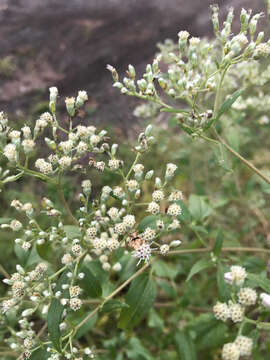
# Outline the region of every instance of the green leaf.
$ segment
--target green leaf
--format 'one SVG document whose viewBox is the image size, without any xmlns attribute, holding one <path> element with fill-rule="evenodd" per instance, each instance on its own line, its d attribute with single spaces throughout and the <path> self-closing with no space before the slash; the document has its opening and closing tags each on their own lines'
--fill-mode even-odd
<svg viewBox="0 0 270 360">
<path fill-rule="evenodd" d="M 182 200 L 179 200 L 175 202 L 181 207 L 182 211 L 183 212 L 179 215 L 177 217 L 179 221 L 188 222 L 192 221 L 191 220 L 191 215 L 189 211 L 189 210 L 185 204 Z"/>
<path fill-rule="evenodd" d="M 198 340 L 197 347 L 200 350 L 211 349 L 219 347 L 225 343 L 227 326 L 223 323 L 218 322 L 216 325 L 206 332 L 200 336 Z"/>
<path fill-rule="evenodd" d="M 265 277 L 261 277 L 263 276 L 248 273 L 247 278 L 252 284 L 254 287 L 258 287 L 258 286 L 267 292 L 270 293 L 270 280 Z"/>
<path fill-rule="evenodd" d="M 40 245 L 36 244 L 36 249 L 38 254 L 40 258 L 45 260 L 51 263 L 53 261 L 53 257 L 51 255 L 53 251 L 52 248 L 51 244 L 47 242 L 44 242 L 46 243 Z"/>
<path fill-rule="evenodd" d="M 224 279 L 224 272 L 225 272 L 222 264 L 220 263 L 218 264 L 217 275 L 217 283 L 219 298 L 220 300 L 225 302 L 229 300 L 230 298 L 230 291 L 228 286 Z"/>
<path fill-rule="evenodd" d="M 177 352 L 179 356 L 179 360 L 196 360 L 197 356 L 195 346 L 188 332 L 186 331 L 180 330 L 182 331 L 177 331 L 177 332 L 174 337 L 174 339 L 176 347 Z"/>
<path fill-rule="evenodd" d="M 197 316 L 188 325 L 188 329 L 196 333 L 196 337 L 199 338 L 203 336 L 205 334 L 211 329 L 219 323 L 219 322 L 214 316 L 212 313 L 205 313 Z"/>
<path fill-rule="evenodd" d="M 129 345 L 127 350 L 126 352 L 128 357 L 126 358 L 131 359 L 137 360 L 142 359 L 149 360 L 153 360 L 153 358 L 150 353 L 149 350 L 144 347 L 142 343 L 138 338 L 132 337 L 131 337 L 129 341 Z"/>
<path fill-rule="evenodd" d="M 159 218 L 158 216 L 154 215 L 148 215 L 150 216 L 146 216 L 140 223 L 137 228 L 137 230 L 141 232 L 143 231 L 148 227 L 152 228 L 156 228 L 156 222 Z"/>
<path fill-rule="evenodd" d="M 79 339 L 90 331 L 94 326 L 95 325 L 98 318 L 98 317 L 97 313 L 96 315 L 92 316 L 88 321 L 81 326 L 77 332 L 74 338 L 77 339 Z M 76 320 L 75 324 L 76 325 L 80 322 L 85 318 L 85 313 L 83 316 Z"/>
<path fill-rule="evenodd" d="M 74 225 L 66 225 L 64 226 L 63 227 L 63 228 L 67 236 L 72 239 L 76 238 L 80 238 L 81 236 L 80 228 L 78 226 Z"/>
<path fill-rule="evenodd" d="M 243 89 L 240 89 L 235 92 L 223 103 L 218 111 L 218 113 L 215 121 L 219 121 L 218 120 L 222 115 L 224 113 L 228 110 L 230 109 L 233 104 L 242 93 L 243 91 Z"/>
<path fill-rule="evenodd" d="M 222 249 L 223 243 L 223 233 L 221 229 L 219 229 L 218 232 L 215 243 L 213 249 L 213 253 L 215 256 L 219 256 L 220 253 Z"/>
<path fill-rule="evenodd" d="M 202 221 L 205 218 L 212 214 L 213 210 L 211 206 L 206 202 L 205 197 L 192 194 L 189 198 L 189 210 L 193 218 L 198 221 Z"/>
<path fill-rule="evenodd" d="M 48 359 L 51 355 L 46 349 L 41 349 L 41 348 L 33 352 L 29 359 L 30 360 L 44 360 Z"/>
<path fill-rule="evenodd" d="M 14 251 L 21 265 L 25 266 L 26 263 L 29 256 L 29 251 L 25 251 L 20 245 L 16 244 L 15 243 L 14 250 Z"/>
<path fill-rule="evenodd" d="M 153 263 L 152 267 L 157 276 L 166 278 L 173 279 L 177 276 L 178 272 L 178 268 L 170 264 L 168 264 L 162 260 L 158 260 Z"/>
<path fill-rule="evenodd" d="M 250 256 L 246 258 L 245 259 L 242 265 L 249 273 L 258 273 L 262 272 L 265 268 L 265 262 L 261 259 L 255 256 Z"/>
<path fill-rule="evenodd" d="M 62 320 L 62 315 L 64 310 L 64 306 L 60 304 L 60 299 L 54 298 L 51 302 L 48 312 L 47 318 L 48 328 L 49 337 L 53 344 L 55 348 L 59 351 L 61 351 L 61 346 L 60 342 L 61 334 L 59 326 Z M 68 270 L 61 275 L 57 283 L 57 285 L 55 289 L 55 292 L 60 291 L 62 291 L 62 285 L 66 283 L 68 283 L 68 278 L 67 276 Z M 63 294 L 64 298 L 65 294 Z"/>
<path fill-rule="evenodd" d="M 151 308 L 156 296 L 156 289 L 155 284 L 152 279 L 148 274 L 140 274 L 137 278 L 133 280 L 125 297 L 125 301 L 130 307 L 122 309 L 118 323 L 118 327 L 122 329 L 130 329 L 137 325 L 141 320 L 148 312 Z"/>
<path fill-rule="evenodd" d="M 192 128 L 188 127 L 182 123 L 179 123 L 179 125 L 186 133 L 190 135 L 193 134 L 194 130 Z"/>
<path fill-rule="evenodd" d="M 152 328 L 158 329 L 162 331 L 163 331 L 164 326 L 164 322 L 163 320 L 153 308 L 152 308 L 149 313 L 148 320 L 148 326 Z"/>
<path fill-rule="evenodd" d="M 12 218 L 8 218 L 2 217 L 0 219 L 0 224 L 6 224 L 7 222 L 7 224 L 11 222 L 12 220 Z"/>
<path fill-rule="evenodd" d="M 240 144 L 240 136 L 239 129 L 238 129 L 234 127 L 233 128 L 229 128 L 226 132 L 226 137 L 230 146 L 236 151 L 239 152 Z"/>
<path fill-rule="evenodd" d="M 202 226 L 196 225 L 191 224 L 190 227 L 193 231 L 207 235 L 208 233 L 207 229 L 206 228 Z"/>
<path fill-rule="evenodd" d="M 170 108 L 164 108 L 166 107 L 160 109 L 161 112 L 178 113 L 190 114 L 190 111 L 182 109 Z"/>
<path fill-rule="evenodd" d="M 187 282 L 196 274 L 205 269 L 213 266 L 213 262 L 209 260 L 205 259 L 201 259 L 193 265 L 187 278 L 186 281 Z"/>
<path fill-rule="evenodd" d="M 118 309 L 127 308 L 129 307 L 129 305 L 125 303 L 118 300 L 110 299 L 112 300 L 110 300 L 104 304 L 101 310 L 101 312 L 107 313 Z"/>
<path fill-rule="evenodd" d="M 86 275 L 81 280 L 80 282 L 81 286 L 85 291 L 89 297 L 94 298 L 100 297 L 102 294 L 102 289 L 99 281 L 97 277 L 87 266 L 83 265 L 80 270 L 81 271 Z"/>
</svg>

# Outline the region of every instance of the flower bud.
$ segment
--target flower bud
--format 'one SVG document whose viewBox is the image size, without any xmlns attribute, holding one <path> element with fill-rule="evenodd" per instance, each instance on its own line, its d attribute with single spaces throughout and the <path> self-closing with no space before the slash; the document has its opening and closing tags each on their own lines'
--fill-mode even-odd
<svg viewBox="0 0 270 360">
<path fill-rule="evenodd" d="M 67 110 L 69 114 L 69 115 L 73 117 L 75 113 L 75 98 L 73 97 L 68 98 L 68 96 L 65 100 Z"/>
<path fill-rule="evenodd" d="M 112 156 L 115 156 L 116 152 L 118 148 L 118 144 L 113 144 L 111 148 L 111 152 Z"/>
<path fill-rule="evenodd" d="M 151 170 L 147 172 L 145 176 L 145 180 L 150 180 L 152 177 L 154 173 L 154 170 Z"/>
<path fill-rule="evenodd" d="M 131 79 L 135 79 L 136 75 L 135 68 L 134 69 L 133 65 L 129 64 L 128 67 L 128 74 Z"/>
</svg>

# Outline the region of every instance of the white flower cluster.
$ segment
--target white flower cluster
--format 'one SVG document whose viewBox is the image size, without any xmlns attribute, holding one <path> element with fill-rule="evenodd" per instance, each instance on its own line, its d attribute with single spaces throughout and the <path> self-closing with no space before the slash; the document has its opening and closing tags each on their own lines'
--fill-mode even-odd
<svg viewBox="0 0 270 360">
<path fill-rule="evenodd" d="M 237 337 L 233 343 L 228 343 L 223 346 L 222 353 L 222 359 L 225 360 L 237 360 L 242 356 L 250 356 L 252 352 L 253 343 L 252 339 L 245 336 L 239 335 L 241 336 L 237 336 Z"/>
<path fill-rule="evenodd" d="M 247 276 L 245 268 L 238 266 L 231 266 L 230 271 L 224 274 L 224 278 L 227 283 L 235 287 L 236 293 L 234 298 L 227 303 L 218 302 L 214 305 L 213 310 L 214 315 L 217 319 L 225 322 L 230 319 L 234 323 L 244 323 L 246 321 L 245 316 L 245 311 L 247 307 L 256 305 L 258 298 L 257 292 L 253 288 L 247 287 L 242 287 Z M 222 360 L 229 360 L 233 359 L 237 360 L 242 356 L 250 356 L 252 351 L 253 343 L 252 339 L 242 335 L 238 335 L 234 342 L 225 344 L 222 351 Z M 266 307 L 270 307 L 270 295 L 265 293 L 260 294 L 261 304 Z"/>
<path fill-rule="evenodd" d="M 4 131 L 9 122 L 4 114 L 0 112 L 0 122 L 2 126 L 2 151 L 12 169 L 17 168 L 18 172 L 13 180 L 9 175 L 8 180 L 14 181 L 19 177 L 28 175 L 46 182 L 55 187 L 66 210 L 67 216 L 55 207 L 53 200 L 46 197 L 42 198 L 40 209 L 29 202 L 24 203 L 17 199 L 12 200 L 11 206 L 19 212 L 20 220 L 12 219 L 0 225 L 2 229 L 10 229 L 16 233 L 15 245 L 21 247 L 23 256 L 35 259 L 24 267 L 17 265 L 17 272 L 3 281 L 10 286 L 6 297 L 1 304 L 3 314 L 15 311 L 29 329 L 17 338 L 12 332 L 8 341 L 12 348 L 29 358 L 33 349 L 39 346 L 39 340 L 32 328 L 31 316 L 44 318 L 50 309 L 52 302 L 57 300 L 64 308 L 59 331 L 72 331 L 68 313 L 78 312 L 84 305 L 86 295 L 85 286 L 87 271 L 82 268 L 94 264 L 106 271 L 108 276 L 121 276 L 124 263 L 118 254 L 124 249 L 124 255 L 136 258 L 137 262 L 149 261 L 153 251 L 165 255 L 173 248 L 182 244 L 179 240 L 160 242 L 160 237 L 180 228 L 182 192 L 176 189 L 168 190 L 171 181 L 177 170 L 177 165 L 170 163 L 166 165 L 161 178 L 154 176 L 154 170 L 147 171 L 142 163 L 144 154 L 148 151 L 154 140 L 151 125 L 147 126 L 144 132 L 139 134 L 134 163 L 128 168 L 118 155 L 118 144 L 109 144 L 106 130 L 99 131 L 92 125 L 73 124 L 79 108 L 84 104 L 88 97 L 86 91 L 79 91 L 77 97 L 67 98 L 65 102 L 70 121 L 68 129 L 62 128 L 56 117 L 56 108 L 58 96 L 58 89 L 54 87 L 50 90 L 50 112 L 45 112 L 38 118 L 33 127 L 25 125 L 19 130 Z M 70 209 L 62 189 L 61 177 L 63 173 L 71 170 L 81 171 L 83 178 L 81 182 L 81 193 L 73 200 L 81 203 L 76 213 Z M 96 170 L 100 172 L 107 171 L 118 175 L 114 178 L 122 179 L 113 187 L 107 185 L 102 187 L 100 191 L 93 190 L 93 181 L 88 174 Z M 68 359 L 84 357 L 93 358 L 93 352 L 88 348 L 84 352 L 73 347 L 71 353 L 66 348 L 64 356 Z M 43 139 L 49 150 L 49 155 L 45 158 L 39 156 L 37 146 Z M 144 188 L 153 188 L 151 201 L 144 202 Z M 48 260 L 47 248 L 55 258 L 49 266 L 46 262 L 35 263 L 41 258 Z M 49 345 L 50 359 L 60 359 L 54 348 Z M 154 215 L 150 226 L 142 226 L 144 220 L 149 214 Z M 40 223 L 39 214 L 45 215 L 46 225 Z M 89 156 L 89 161 L 82 166 L 81 159 Z M 55 268 L 56 263 L 61 264 L 59 269 Z M 64 275 L 64 283 L 58 284 Z M 30 168 L 28 164 L 34 164 L 35 168 Z M 46 127 L 46 137 L 43 135 Z"/>
</svg>

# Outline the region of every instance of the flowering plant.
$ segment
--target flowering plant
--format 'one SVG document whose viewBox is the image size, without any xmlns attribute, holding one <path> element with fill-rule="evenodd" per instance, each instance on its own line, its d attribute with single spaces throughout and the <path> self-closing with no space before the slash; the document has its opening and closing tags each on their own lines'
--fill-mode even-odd
<svg viewBox="0 0 270 360">
<path fill-rule="evenodd" d="M 1 187 L 5 189 L 12 183 L 31 177 L 56 190 L 58 195 L 43 197 L 38 205 L 15 198 L 10 205 L 16 210 L 18 218 L 1 221 L 1 230 L 15 233 L 14 248 L 18 260 L 15 268 L 10 275 L 3 263 L 0 268 L 6 288 L 1 301 L 2 311 L 0 317 L 1 342 L 0 353 L 4 359 L 16 358 L 57 360 L 64 359 L 138 359 L 196 359 L 200 350 L 204 359 L 209 357 L 235 360 L 253 353 L 257 360 L 269 345 L 263 338 L 269 329 L 270 285 L 264 263 L 259 257 L 241 259 L 229 253 L 270 253 L 261 247 L 228 246 L 222 228 L 216 229 L 218 205 L 199 194 L 183 195 L 180 185 L 183 169 L 172 159 L 155 169 L 148 167 L 148 160 L 161 135 L 150 125 L 143 131 L 127 157 L 115 143 L 111 143 L 106 130 L 98 130 L 94 125 L 80 123 L 80 112 L 88 98 L 86 91 L 79 91 L 77 97 L 66 98 L 65 102 L 68 119 L 64 123 L 57 116 L 58 89 L 53 86 L 50 90 L 49 111 L 42 113 L 33 126 L 26 124 L 18 129 L 13 129 L 4 112 L 0 113 L 0 146 L 5 168 L 1 173 Z M 223 27 L 219 24 L 217 7 L 213 7 L 213 22 L 216 39 L 211 41 L 189 38 L 189 34 L 182 30 L 178 35 L 178 46 L 169 41 L 159 45 L 161 52 L 147 68 L 143 78 L 135 82 L 136 74 L 133 66 L 129 65 L 128 76 L 120 83 L 117 71 L 111 66 L 107 67 L 113 74 L 114 86 L 121 89 L 121 93 L 150 101 L 150 105 L 142 105 L 134 111 L 136 115 L 151 117 L 159 110 L 172 114 L 171 120 L 195 141 L 206 141 L 215 147 L 221 167 L 231 175 L 233 170 L 224 153 L 228 151 L 260 177 L 264 184 L 270 182 L 266 174 L 241 155 L 222 136 L 222 132 L 230 140 L 228 129 L 231 125 L 231 118 L 237 118 L 240 111 L 246 112 L 264 102 L 264 87 L 258 96 L 254 88 L 266 85 L 269 80 L 269 68 L 257 61 L 270 54 L 270 43 L 262 43 L 263 33 L 256 34 L 257 22 L 262 15 L 242 10 L 240 18 L 241 28 L 238 35 L 231 35 L 233 11 L 229 12 Z M 80 191 L 74 202 L 63 188 L 63 182 L 70 174 L 80 181 Z M 142 326 L 136 336 L 128 336 L 147 316 L 147 326 L 152 328 L 156 344 Z M 252 100 L 248 101 L 243 90 L 238 90 L 240 82 L 253 89 Z M 110 174 L 110 183 L 103 182 L 99 189 L 93 180 L 98 175 L 105 179 L 105 174 Z M 168 64 L 168 71 L 163 73 L 158 66 L 161 61 Z M 111 319 L 117 319 L 119 333 L 112 324 Z M 213 285 L 215 298 L 208 293 Z M 39 154 L 37 148 L 47 148 Z M 265 122 L 263 111 L 259 118 Z M 193 300 L 199 302 L 200 306 L 194 306 Z M 181 293 L 177 284 L 181 279 Z M 260 78 L 261 66 L 265 67 Z M 197 317 L 196 311 L 204 312 Z M 183 242 L 185 247 L 177 249 Z M 201 256 L 196 262 L 196 254 Z"/>
</svg>

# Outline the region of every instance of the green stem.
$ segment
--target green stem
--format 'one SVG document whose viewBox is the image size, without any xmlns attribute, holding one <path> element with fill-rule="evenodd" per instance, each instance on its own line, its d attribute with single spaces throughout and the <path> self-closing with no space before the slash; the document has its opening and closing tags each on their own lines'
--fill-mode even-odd
<svg viewBox="0 0 270 360">
<path fill-rule="evenodd" d="M 270 179 L 268 178 L 258 169 L 251 163 L 243 157 L 237 152 L 228 145 L 225 140 L 223 140 L 217 132 L 215 128 L 213 126 L 212 130 L 216 137 L 226 148 L 229 151 L 241 161 L 248 167 L 253 171 L 265 181 L 269 184 L 270 184 Z"/>
<path fill-rule="evenodd" d="M 150 265 L 153 262 L 158 258 L 156 257 L 155 257 L 141 268 L 127 280 L 122 284 L 114 291 L 104 299 L 104 301 L 91 312 L 74 328 L 74 331 L 73 335 L 92 317 L 104 306 L 104 304 L 114 297 L 116 295 L 124 288 L 133 280 L 147 269 Z"/>
<path fill-rule="evenodd" d="M 64 271 L 66 270 L 67 266 L 65 266 L 63 267 L 55 273 L 48 278 L 49 282 L 50 281 L 56 277 Z"/>
<path fill-rule="evenodd" d="M 125 178 L 126 180 L 126 182 L 129 178 L 129 177 L 131 174 L 134 167 L 137 163 L 141 154 L 139 153 L 137 153 L 136 157 L 128 173 Z"/>
<path fill-rule="evenodd" d="M 10 275 L 8 273 L 0 263 L 0 271 L 8 280 L 10 277 Z"/>
<path fill-rule="evenodd" d="M 252 252 L 252 253 L 256 252 L 260 253 L 264 253 L 268 255 L 270 254 L 270 250 L 269 249 L 259 248 L 239 247 L 225 247 L 220 251 L 225 252 Z M 168 252 L 168 255 L 173 255 L 190 253 L 194 253 L 211 252 L 213 249 L 209 247 L 208 248 L 196 249 L 191 249 L 173 250 Z"/>
<path fill-rule="evenodd" d="M 17 167 L 22 170 L 27 174 L 35 177 L 47 182 L 54 183 L 55 183 L 53 179 L 45 175 L 35 171 L 29 169 L 23 166 L 18 164 Z"/>
<path fill-rule="evenodd" d="M 68 215 L 73 223 L 73 224 L 78 225 L 78 221 L 77 220 L 73 215 L 68 204 L 65 199 L 62 189 L 61 181 L 62 177 L 62 173 L 60 170 L 58 174 L 58 178 L 57 187 L 59 196 L 68 214 Z"/>
</svg>

